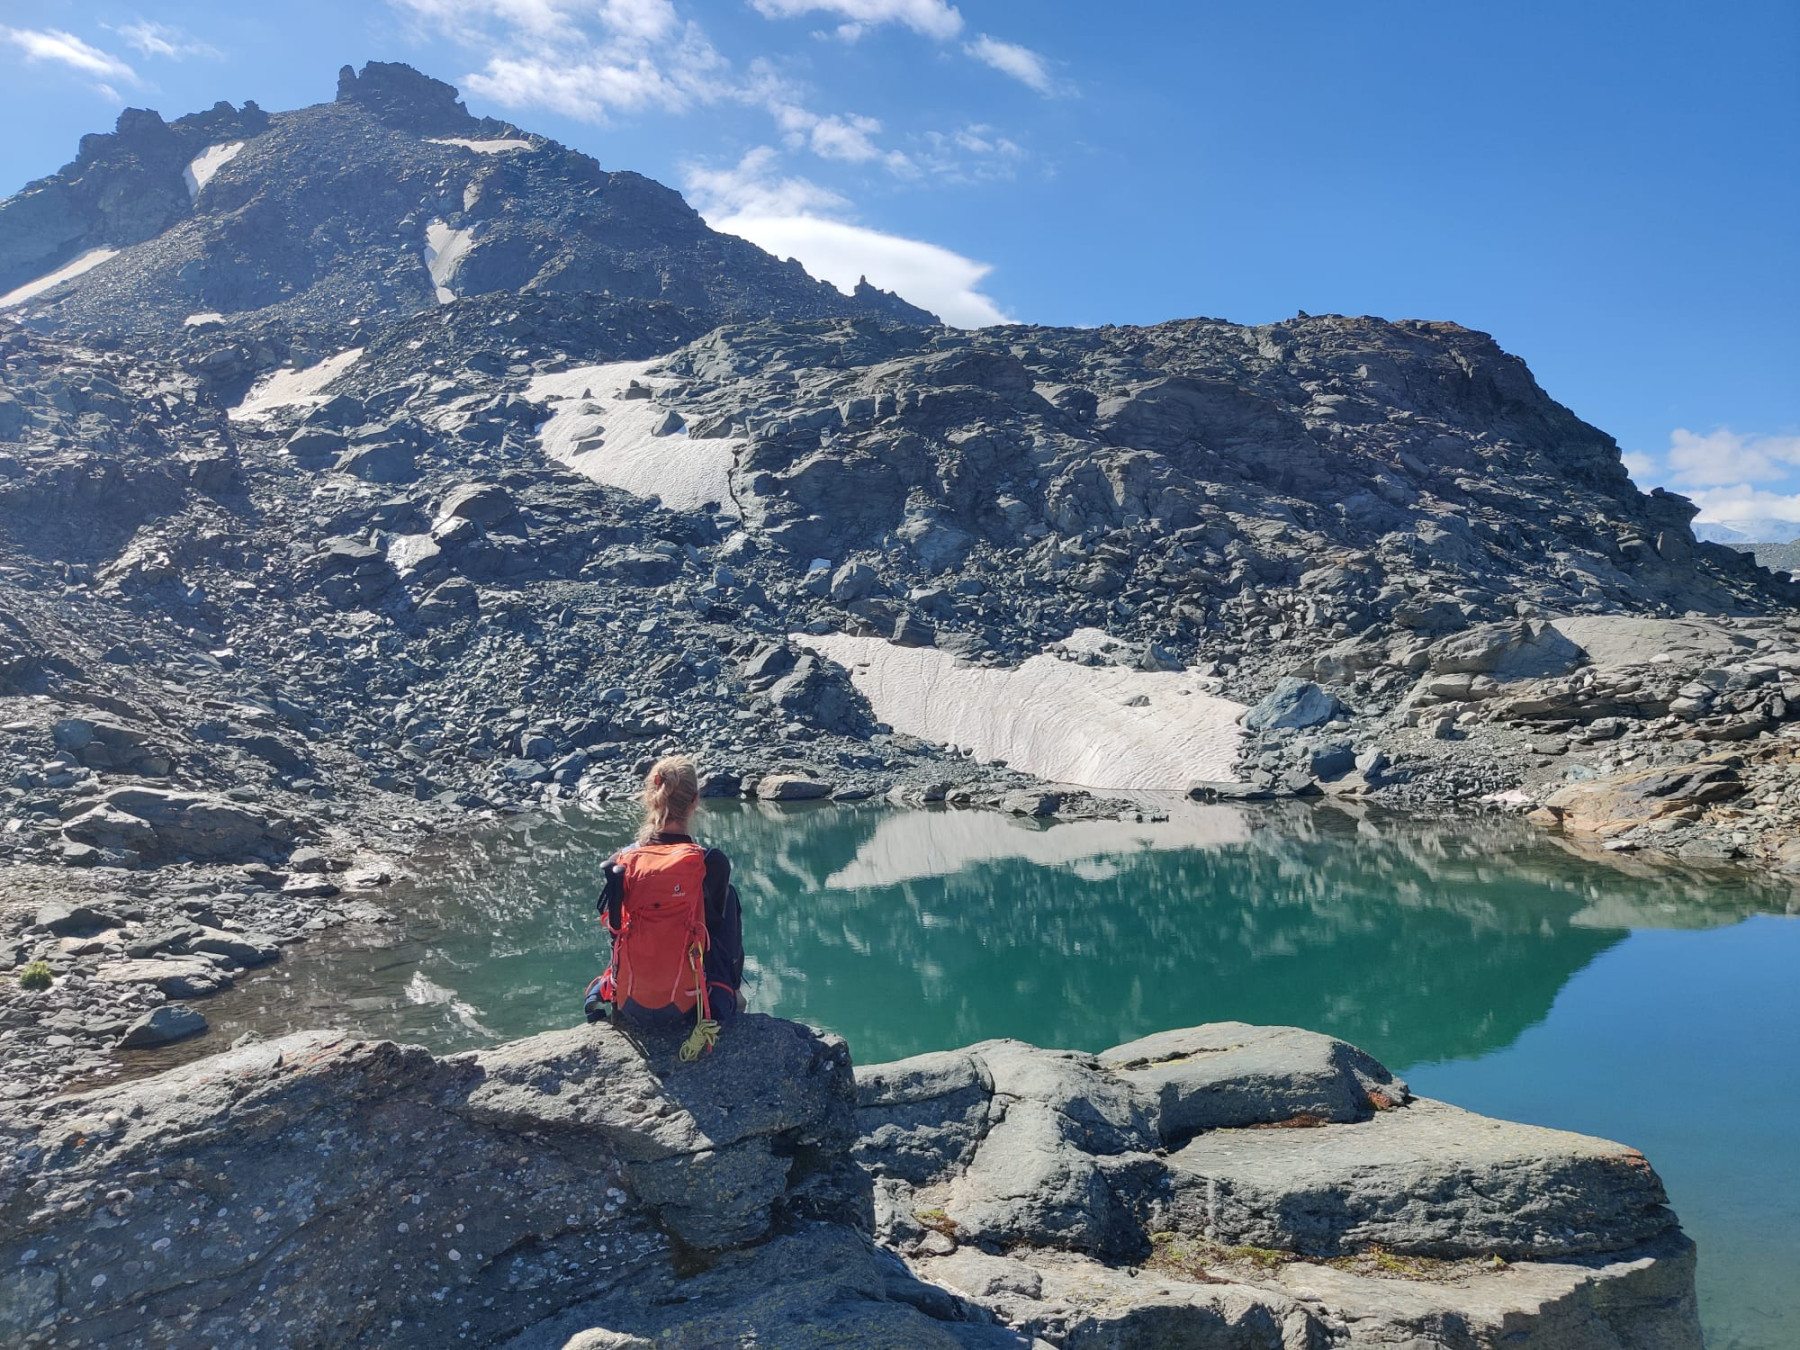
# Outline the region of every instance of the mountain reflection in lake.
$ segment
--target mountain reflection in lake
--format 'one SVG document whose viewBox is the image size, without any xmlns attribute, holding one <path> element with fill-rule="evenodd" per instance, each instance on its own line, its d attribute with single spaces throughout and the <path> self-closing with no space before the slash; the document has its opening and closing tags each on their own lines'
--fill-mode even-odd
<svg viewBox="0 0 1800 1350">
<path fill-rule="evenodd" d="M 1566 980 L 1635 926 L 1711 926 L 1786 905 L 1787 892 L 1735 877 L 1627 868 L 1574 856 L 1529 827 L 1504 819 L 1436 823 L 1322 807 L 1172 806 L 1167 821 L 1041 823 L 978 810 L 895 811 L 873 807 L 774 808 L 722 802 L 704 814 L 701 836 L 731 853 L 744 902 L 751 1006 L 841 1031 L 864 1064 L 1000 1035 L 1093 1050 L 1166 1027 L 1225 1019 L 1302 1025 L 1344 1036 L 1396 1066 L 1475 1055 L 1508 1044 L 1545 1014 Z M 213 1006 L 222 1030 L 239 1022 L 268 1031 L 323 1022 L 454 1050 L 571 1023 L 604 949 L 592 912 L 600 862 L 630 834 L 622 817 L 581 817 L 500 825 L 423 864 L 428 879 L 393 897 L 409 918 L 377 951 L 343 938 L 318 943 Z"/>
<path fill-rule="evenodd" d="M 1093 1050 L 1161 1029 L 1219 1019 L 1301 1025 L 1337 1034 L 1372 1051 L 1426 1092 L 1498 1115 L 1619 1138 L 1649 1150 L 1701 1255 L 1699 1291 L 1708 1344 L 1728 1350 L 1781 1350 L 1800 1342 L 1800 1159 L 1789 1138 L 1800 1103 L 1800 921 L 1745 917 L 1793 912 L 1793 886 L 1732 873 L 1660 868 L 1623 856 L 1582 857 L 1511 818 L 1429 822 L 1322 805 L 1170 806 L 1167 821 L 1041 823 L 980 811 L 908 811 L 824 805 L 786 809 L 729 803 L 707 811 L 699 832 L 732 854 L 745 904 L 751 1006 L 841 1031 L 863 1064 L 998 1036 Z M 628 820 L 590 817 L 500 824 L 420 864 L 426 880 L 391 897 L 406 922 L 321 938 L 206 1004 L 212 1034 L 131 1057 L 136 1073 L 212 1051 L 239 1032 L 338 1026 L 452 1050 L 572 1024 L 604 948 L 592 911 L 600 863 L 631 834 Z"/>
</svg>

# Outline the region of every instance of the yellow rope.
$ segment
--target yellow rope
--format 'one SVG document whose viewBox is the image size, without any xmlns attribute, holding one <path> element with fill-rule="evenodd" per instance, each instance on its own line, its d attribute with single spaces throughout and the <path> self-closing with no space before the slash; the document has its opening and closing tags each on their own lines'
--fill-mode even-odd
<svg viewBox="0 0 1800 1350">
<path fill-rule="evenodd" d="M 720 1032 L 719 1024 L 712 1019 L 699 1018 L 696 1026 L 683 1043 L 679 1051 L 679 1059 L 684 1062 L 692 1062 L 698 1059 L 703 1051 L 710 1051 L 716 1043 Z"/>
<path fill-rule="evenodd" d="M 681 1062 L 694 1062 L 704 1052 L 711 1052 L 718 1039 L 721 1030 L 718 1022 L 705 1017 L 703 954 L 696 946 L 689 953 L 690 965 L 695 971 L 697 980 L 695 994 L 696 1026 L 680 1047 L 678 1055 Z"/>
</svg>

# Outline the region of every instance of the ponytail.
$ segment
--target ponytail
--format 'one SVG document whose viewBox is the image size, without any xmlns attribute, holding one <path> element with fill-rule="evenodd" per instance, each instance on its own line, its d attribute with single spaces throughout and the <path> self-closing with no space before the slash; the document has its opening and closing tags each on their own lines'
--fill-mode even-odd
<svg viewBox="0 0 1800 1350">
<path fill-rule="evenodd" d="M 686 756 L 676 755 L 663 758 L 653 765 L 646 777 L 640 795 L 644 818 L 637 837 L 639 843 L 645 843 L 655 834 L 665 829 L 670 821 L 686 822 L 698 805 L 699 797 L 697 774 L 693 761 Z"/>
</svg>

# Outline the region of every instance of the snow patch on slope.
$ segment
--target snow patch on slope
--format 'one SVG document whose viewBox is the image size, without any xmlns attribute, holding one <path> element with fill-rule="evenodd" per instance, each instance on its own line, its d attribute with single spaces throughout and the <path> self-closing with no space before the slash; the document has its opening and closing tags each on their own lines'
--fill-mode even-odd
<svg viewBox="0 0 1800 1350">
<path fill-rule="evenodd" d="M 119 250 L 101 248 L 86 251 L 54 271 L 18 287 L 0 296 L 0 309 L 23 303 L 62 283 L 101 265 L 117 255 Z"/>
<path fill-rule="evenodd" d="M 474 229 L 453 229 L 440 219 L 434 219 L 426 225 L 426 240 L 423 251 L 424 261 L 433 282 L 437 298 L 440 303 L 449 303 L 458 298 L 449 285 L 459 264 L 472 246 Z"/>
<path fill-rule="evenodd" d="M 248 392 L 243 400 L 229 411 L 230 420 L 257 420 L 280 408 L 296 406 L 312 407 L 326 400 L 326 388 L 360 358 L 363 348 L 353 348 L 301 370 L 280 369 L 259 379 Z"/>
<path fill-rule="evenodd" d="M 1155 822 L 1067 821 L 1048 826 L 992 811 L 902 811 L 883 814 L 875 832 L 858 847 L 855 857 L 825 882 L 831 888 L 876 888 L 954 873 L 977 865 L 1016 858 L 1027 859 L 1040 866 L 1065 867 L 1088 880 L 1102 880 L 1116 871 L 1109 859 L 1145 850 L 1204 849 L 1248 843 L 1251 832 L 1244 813 L 1236 808 L 1182 802 L 1170 807 L 1170 819 Z"/>
<path fill-rule="evenodd" d="M 183 176 L 190 198 L 190 202 L 196 201 L 200 193 L 222 167 L 238 155 L 246 144 L 240 141 L 207 147 L 184 168 Z"/>
<path fill-rule="evenodd" d="M 518 138 L 473 139 L 466 138 L 429 138 L 429 143 L 461 147 L 477 153 L 492 154 L 516 151 L 529 151 L 534 148 L 533 143 L 527 140 Z"/>
<path fill-rule="evenodd" d="M 1105 790 L 1183 790 L 1195 780 L 1231 781 L 1243 732 L 1237 724 L 1245 706 L 1213 694 L 1190 672 L 1147 672 L 1112 666 L 1083 666 L 1048 655 L 1034 656 L 1012 671 L 964 665 L 943 650 L 895 646 L 880 638 L 842 635 L 795 635 L 792 640 L 849 669 L 854 686 L 868 699 L 877 717 L 901 732 L 967 749 L 980 760 L 998 760 L 1044 779 Z"/>
<path fill-rule="evenodd" d="M 693 438 L 683 429 L 656 434 L 675 407 L 661 398 L 623 398 L 623 393 L 634 381 L 653 390 L 669 387 L 673 380 L 653 373 L 654 361 L 604 363 L 536 377 L 529 386 L 528 397 L 549 402 L 556 411 L 539 431 L 545 453 L 590 478 L 641 496 L 656 496 L 671 510 L 696 510 L 712 502 L 731 515 L 738 514 L 730 492 L 730 474 L 743 438 Z"/>
</svg>

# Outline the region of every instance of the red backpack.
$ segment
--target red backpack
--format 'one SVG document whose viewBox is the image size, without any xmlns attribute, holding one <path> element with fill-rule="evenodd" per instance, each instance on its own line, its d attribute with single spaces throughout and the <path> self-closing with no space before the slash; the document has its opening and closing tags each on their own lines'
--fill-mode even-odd
<svg viewBox="0 0 1800 1350">
<path fill-rule="evenodd" d="M 641 844 L 617 856 L 624 873 L 619 927 L 608 925 L 612 938 L 612 961 L 600 982 L 600 996 L 617 1010 L 629 1003 L 644 1011 L 671 1009 L 684 1015 L 698 1011 L 699 1023 L 711 1021 L 703 962 L 710 943 L 705 916 L 705 851 L 695 843 Z"/>
</svg>

